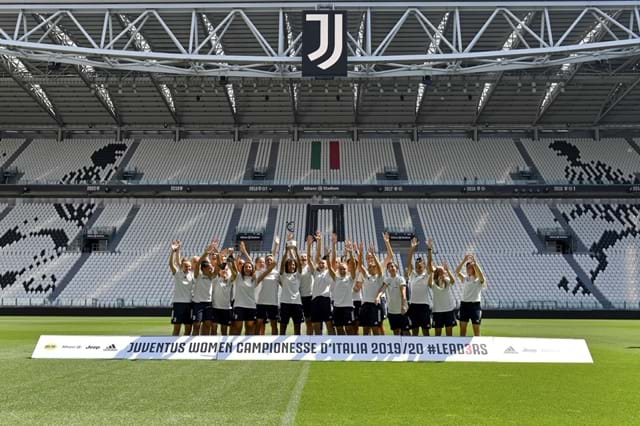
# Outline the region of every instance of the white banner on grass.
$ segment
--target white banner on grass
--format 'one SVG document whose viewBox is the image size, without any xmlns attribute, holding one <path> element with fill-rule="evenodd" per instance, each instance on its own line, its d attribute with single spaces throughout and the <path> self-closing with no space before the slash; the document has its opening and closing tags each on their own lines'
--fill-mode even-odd
<svg viewBox="0 0 640 426">
<path fill-rule="evenodd" d="M 204 360 L 289 360 L 312 361 L 410 361 L 553 363 L 593 363 L 586 341 L 580 339 L 513 338 L 509 337 L 438 337 L 362 336 L 198 336 L 194 337 L 146 336 L 45 336 L 40 337 L 32 356 L 34 358 L 74 359 L 173 359 Z"/>
</svg>

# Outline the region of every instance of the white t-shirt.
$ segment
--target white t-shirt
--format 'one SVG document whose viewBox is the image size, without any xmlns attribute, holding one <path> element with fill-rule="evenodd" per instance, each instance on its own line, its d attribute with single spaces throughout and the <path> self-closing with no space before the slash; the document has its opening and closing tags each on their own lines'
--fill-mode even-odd
<svg viewBox="0 0 640 426">
<path fill-rule="evenodd" d="M 197 303 L 206 302 L 212 302 L 212 284 L 215 277 L 208 277 L 205 273 L 200 273 L 198 277 L 195 280 L 193 295 L 193 301 Z"/>
<path fill-rule="evenodd" d="M 362 290 L 355 291 L 355 289 L 352 293 L 352 301 L 355 302 L 362 302 Z M 357 272 L 355 282 L 363 282 L 364 278 L 361 272 Z"/>
<path fill-rule="evenodd" d="M 433 290 L 433 312 L 447 312 L 451 311 L 455 309 L 455 301 L 453 297 L 452 288 L 452 284 L 445 284 L 443 288 L 441 288 L 434 283 L 432 288 Z"/>
<path fill-rule="evenodd" d="M 257 304 L 268 305 L 273 305 L 277 306 L 279 304 L 278 301 L 279 287 L 280 279 L 279 272 L 274 269 L 264 278 L 260 284 L 257 289 L 257 297 L 256 295 Z M 258 277 L 259 275 L 262 273 L 258 273 Z"/>
<path fill-rule="evenodd" d="M 194 278 L 193 274 L 190 270 L 186 274 L 180 269 L 173 274 L 174 284 L 175 282 L 173 297 L 173 303 L 191 303 L 194 284 Z"/>
<path fill-rule="evenodd" d="M 428 285 L 428 275 L 426 272 L 419 275 L 412 271 L 409 277 L 409 281 L 408 285 L 410 290 L 410 303 L 415 304 L 426 304 L 431 305 L 432 301 L 431 292 Z"/>
<path fill-rule="evenodd" d="M 387 277 L 383 280 L 386 286 L 388 297 L 388 312 L 391 314 L 400 314 L 402 313 L 401 309 L 403 304 L 401 291 L 404 286 L 406 289 L 406 282 L 403 276 L 396 275 L 396 277 Z"/>
<path fill-rule="evenodd" d="M 243 278 L 240 274 L 238 274 L 234 284 L 235 294 L 234 307 L 239 307 L 251 309 L 256 309 L 256 300 L 255 296 L 256 280 L 252 277 L 248 276 Z"/>
<path fill-rule="evenodd" d="M 281 274 L 279 278 L 282 290 L 281 293 L 280 302 L 286 304 L 302 304 L 301 299 L 301 294 L 300 290 L 301 286 L 301 274 L 297 272 L 293 273 L 289 273 Z"/>
<path fill-rule="evenodd" d="M 326 268 L 323 272 L 316 272 L 314 278 L 314 282 L 312 292 L 312 298 L 321 297 L 331 297 L 331 289 L 334 283 L 334 281 Z"/>
<path fill-rule="evenodd" d="M 353 307 L 353 294 L 354 280 L 349 274 L 344 277 L 336 276 L 335 284 L 333 289 L 334 307 Z"/>
<path fill-rule="evenodd" d="M 464 280 L 462 285 L 463 289 L 462 299 L 461 300 L 465 302 L 481 302 L 481 293 L 485 285 L 480 282 L 479 278 L 474 278 L 467 276 Z"/>
<path fill-rule="evenodd" d="M 364 303 L 375 303 L 378 292 L 383 283 L 384 277 L 375 275 L 370 275 L 364 277 L 362 294 Z"/>
<path fill-rule="evenodd" d="M 308 297 L 312 296 L 312 290 L 314 281 L 314 277 L 313 273 L 308 265 L 307 265 L 302 268 L 302 272 L 300 276 L 300 291 L 301 297 Z"/>
<path fill-rule="evenodd" d="M 231 309 L 232 292 L 233 288 L 233 284 L 230 279 L 224 280 L 218 276 L 213 282 L 213 307 L 216 309 L 224 309 L 226 310 Z"/>
</svg>

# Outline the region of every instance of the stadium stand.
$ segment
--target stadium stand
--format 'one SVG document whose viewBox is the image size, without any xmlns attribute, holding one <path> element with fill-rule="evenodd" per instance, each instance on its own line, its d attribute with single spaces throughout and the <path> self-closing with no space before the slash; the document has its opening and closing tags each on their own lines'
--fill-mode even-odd
<svg viewBox="0 0 640 426">
<path fill-rule="evenodd" d="M 592 294 L 580 287 L 574 286 L 560 287 L 555 284 L 560 276 L 572 275 L 573 271 L 562 256 L 554 254 L 538 254 L 529 256 L 517 256 L 509 255 L 503 256 L 487 255 L 477 256 L 482 260 L 487 276 L 491 278 L 491 284 L 485 295 L 485 306 L 493 306 L 497 308 L 508 308 L 509 302 L 515 307 L 523 309 L 595 309 L 603 307 Z"/>
<path fill-rule="evenodd" d="M 129 203 L 107 203 L 100 215 L 92 226 L 96 228 L 101 227 L 112 227 L 116 229 L 116 232 L 124 224 L 133 206 Z"/>
<path fill-rule="evenodd" d="M 269 205 L 260 203 L 253 204 L 244 204 L 241 215 L 237 226 L 237 230 L 244 230 L 252 232 L 254 231 L 263 232 L 266 230 L 268 217 Z"/>
<path fill-rule="evenodd" d="M 467 252 L 474 252 L 486 254 L 531 254 L 536 252 L 536 248 L 519 221 L 510 204 L 506 202 L 498 203 L 472 203 L 436 200 L 431 202 L 418 204 L 418 210 L 424 231 L 435 240 L 441 252 L 450 254 L 461 255 Z"/>
<path fill-rule="evenodd" d="M 333 216 L 331 211 L 327 210 L 319 210 L 318 215 L 318 230 L 322 232 L 324 236 L 325 240 L 323 242 L 324 247 L 330 247 L 330 239 L 329 237 L 333 234 L 334 230 Z"/>
<path fill-rule="evenodd" d="M 414 232 L 414 227 L 407 204 L 382 204 L 382 213 L 384 221 L 385 229 L 391 232 L 406 232 L 410 233 Z"/>
<path fill-rule="evenodd" d="M 307 211 L 307 203 L 298 203 L 281 200 L 277 203 L 277 207 L 272 207 L 277 211 L 273 226 L 273 232 L 263 241 L 263 246 L 266 250 L 270 250 L 273 244 L 273 235 L 280 236 L 281 240 L 280 255 L 285 249 L 284 241 L 288 231 L 288 225 L 296 237 L 299 250 L 304 246 L 303 241 L 306 231 L 305 231 Z"/>
<path fill-rule="evenodd" d="M 0 141 L 0 167 L 3 167 L 5 164 L 20 147 L 25 141 L 23 138 L 2 138 Z"/>
<path fill-rule="evenodd" d="M 363 202 L 361 203 L 353 203 L 345 204 L 345 230 L 347 237 L 355 241 L 369 243 L 373 245 L 376 252 L 384 248 L 378 245 L 378 234 L 384 231 L 376 228 L 373 218 L 373 206 L 369 203 Z"/>
<path fill-rule="evenodd" d="M 172 140 L 160 139 L 147 139 L 142 141 L 129 163 L 128 167 L 139 171 L 142 175 L 142 182 L 153 183 L 165 182 L 178 183 L 239 183 L 243 178 L 250 147 L 250 141 L 244 140 L 237 142 L 227 139 L 185 139 L 177 142 Z"/>
<path fill-rule="evenodd" d="M 30 263 L 34 259 L 26 254 L 2 254 L 3 271 L 7 271 L 2 276 L 2 285 L 6 286 L 0 293 L 5 304 L 29 305 L 34 304 L 39 305 L 45 303 L 45 297 L 50 294 L 54 287 L 67 273 L 72 266 L 82 255 L 78 252 L 71 252 L 67 253 L 56 253 L 53 259 L 47 258 L 48 262 L 44 263 L 44 259 Z M 20 274 L 25 265 L 29 265 L 24 273 Z"/>
<path fill-rule="evenodd" d="M 45 297 L 50 298 L 57 282 L 69 277 L 67 285 L 47 303 L 79 306 L 166 306 L 170 303 L 171 283 L 166 266 L 168 241 L 174 238 L 184 241 L 184 255 L 197 255 L 213 237 L 236 243 L 229 225 L 234 206 L 228 203 L 184 200 L 159 201 L 147 200 L 133 204 L 119 200 L 107 200 L 101 205 L 24 202 L 13 207 L 0 223 L 0 251 L 9 266 L 2 276 L 1 305 L 42 304 Z M 511 202 L 454 200 L 382 202 L 341 200 L 335 201 L 344 211 L 344 239 L 372 243 L 375 251 L 384 256 L 379 237 L 386 227 L 408 227 L 411 223 L 410 206 L 416 205 L 422 226 L 436 242 L 436 262 L 448 261 L 453 269 L 468 250 L 476 253 L 491 280 L 485 296 L 486 306 L 503 309 L 583 309 L 602 308 L 602 303 L 589 289 L 592 284 L 615 306 L 636 306 L 640 300 L 638 289 L 638 249 L 640 206 L 635 204 L 574 204 L 563 202 L 558 207 L 577 235 L 589 244 L 591 252 L 572 255 L 539 252 L 516 215 Z M 254 255 L 271 250 L 274 234 L 284 238 L 290 228 L 303 248 L 309 208 L 305 201 L 270 202 L 247 200 L 235 205 L 241 207 L 238 229 L 249 226 L 263 230 L 262 249 L 254 250 Z M 119 244 L 110 246 L 107 251 L 83 254 L 71 242 L 78 238 L 96 210 L 101 212 L 91 227 L 114 227 Z M 535 227 L 549 227 L 556 224 L 547 202 L 523 201 L 517 204 Z M 329 244 L 331 232 L 337 229 L 334 205 L 317 205 L 318 228 L 325 232 L 325 248 Z M 592 280 L 582 284 L 568 260 L 575 259 Z M 402 271 L 405 265 L 406 246 L 395 244 L 396 259 Z M 374 210 L 379 208 L 384 221 L 378 224 L 374 219 Z M 81 256 L 88 256 L 76 272 L 73 268 Z M 427 256 L 422 245 L 420 256 Z M 338 250 L 344 247 L 342 238 Z"/>
<path fill-rule="evenodd" d="M 592 276 L 597 270 L 600 276 L 596 280 L 597 287 L 617 309 L 634 309 L 638 308 L 640 301 L 640 292 L 638 284 L 638 278 L 640 275 L 640 269 L 637 261 L 640 255 L 636 246 L 629 245 L 628 251 L 615 254 L 607 253 L 606 265 L 605 269 L 601 269 L 601 261 L 596 257 L 591 255 L 579 254 L 575 256 L 579 264 Z"/>
<path fill-rule="evenodd" d="M 296 142 L 291 140 L 280 140 L 278 162 L 275 173 L 275 182 L 289 184 L 361 184 L 374 183 L 384 175 L 385 167 L 398 168 L 390 139 L 364 139 L 357 141 L 341 139 L 319 139 L 302 139 Z"/>
<path fill-rule="evenodd" d="M 258 143 L 258 147 L 254 164 L 254 172 L 264 173 L 265 177 L 270 165 L 269 161 L 270 159 L 272 144 L 272 139 L 259 139 Z"/>
<path fill-rule="evenodd" d="M 638 265 L 640 241 L 640 204 L 560 204 L 558 207 L 575 232 L 588 247 L 590 253 L 577 255 L 576 258 L 591 280 L 613 304 L 619 307 L 624 307 L 625 303 L 636 306 L 640 300 Z"/>
<path fill-rule="evenodd" d="M 58 300 L 63 304 L 91 304 L 119 302 L 145 306 L 150 304 L 163 305 L 170 303 L 172 291 L 171 282 L 166 280 L 167 248 L 167 229 L 173 230 L 171 238 L 183 241 L 185 255 L 199 255 L 204 247 L 211 241 L 212 234 L 224 240 L 233 206 L 228 204 L 218 203 L 158 203 L 142 204 L 131 226 L 118 246 L 116 252 L 94 253 L 66 288 L 59 295 Z M 104 277 L 97 281 L 96 276 Z"/>
<path fill-rule="evenodd" d="M 520 153 L 513 139 L 505 137 L 484 137 L 477 141 L 460 137 L 431 137 L 413 141 L 403 138 L 398 140 L 398 153 L 391 138 L 364 138 L 359 140 L 311 138 L 295 141 L 288 139 L 275 141 L 269 138 L 244 139 L 235 142 L 231 139 L 157 139 L 147 138 L 135 142 L 129 139 L 119 142 L 102 139 L 74 139 L 57 142 L 52 139 L 35 139 L 21 152 L 17 152 L 24 143 L 24 139 L 3 139 L 0 143 L 0 166 L 15 153 L 19 154 L 10 164 L 18 170 L 22 183 L 101 183 L 120 176 L 120 165 L 125 157 L 131 157 L 126 163 L 126 170 L 134 171 L 140 183 L 221 184 L 238 184 L 256 179 L 267 180 L 286 185 L 305 184 L 371 184 L 398 181 L 400 173 L 406 173 L 406 181 L 415 184 L 512 184 L 519 180 L 518 171 L 531 169 Z M 546 183 L 594 184 L 630 184 L 640 179 L 640 155 L 632 144 L 622 138 L 610 138 L 599 141 L 584 139 L 521 139 L 521 143 Z"/>
<path fill-rule="evenodd" d="M 572 287 L 562 288 L 556 285 L 559 276 L 572 275 L 572 270 L 563 257 L 555 254 L 513 255 L 478 254 L 478 258 L 481 262 L 486 276 L 490 278 L 487 289 L 483 292 L 483 303 L 486 308 L 495 309 L 597 309 L 603 307 L 591 294 Z M 453 271 L 463 256 L 436 253 L 433 260 L 438 264 L 448 262 Z M 461 298 L 460 286 L 454 286 L 454 296 L 458 304 Z M 427 259 L 427 252 L 420 252 L 414 256 Z"/>
<path fill-rule="evenodd" d="M 536 165 L 538 169 L 547 182 L 567 182 L 573 184 L 612 184 L 633 183 L 636 174 L 640 168 L 640 156 L 623 138 L 609 138 L 598 141 L 583 138 L 567 139 L 555 138 L 553 139 L 541 139 L 537 141 L 530 139 L 521 139 L 523 143 Z"/>
<path fill-rule="evenodd" d="M 524 203 L 520 205 L 532 226 L 537 229 L 546 228 L 555 228 L 559 226 L 547 204 L 545 203 Z"/>
<path fill-rule="evenodd" d="M 411 141 L 407 139 L 400 140 L 407 166 L 407 173 L 409 180 L 418 182 L 423 181 L 433 183 L 489 182 L 508 183 L 512 182 L 511 174 L 518 169 L 526 168 L 526 164 L 517 149 L 512 139 L 492 137 L 484 138 L 476 142 L 466 138 L 444 137 L 432 137 L 415 141 Z"/>
<path fill-rule="evenodd" d="M 0 277 L 1 297 L 30 297 L 37 294 L 40 298 L 50 292 L 72 264 L 77 255 L 65 255 L 65 251 L 79 234 L 92 215 L 95 208 L 95 204 L 41 203 L 23 203 L 15 206 L 0 222 L 0 254 L 3 266 Z"/>
<path fill-rule="evenodd" d="M 98 183 L 107 181 L 114 176 L 123 157 L 125 152 L 131 144 L 131 140 L 124 140 L 120 142 L 97 138 L 95 139 L 73 139 L 61 141 L 56 141 L 52 139 L 35 139 L 13 163 L 22 174 L 21 182 L 66 183 Z"/>
</svg>

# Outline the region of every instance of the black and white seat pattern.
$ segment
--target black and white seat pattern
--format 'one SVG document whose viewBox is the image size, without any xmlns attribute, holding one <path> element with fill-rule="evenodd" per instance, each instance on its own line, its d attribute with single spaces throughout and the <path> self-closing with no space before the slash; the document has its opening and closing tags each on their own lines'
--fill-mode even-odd
<svg viewBox="0 0 640 426">
<path fill-rule="evenodd" d="M 589 250 L 589 254 L 574 255 L 581 266 L 589 275 L 590 280 L 614 303 L 635 302 L 640 301 L 640 216 L 640 204 L 578 204 L 560 206 L 564 217 Z"/>
<path fill-rule="evenodd" d="M 575 145 L 569 142 L 562 140 L 556 140 L 548 146 L 557 152 L 559 156 L 565 157 L 568 164 L 564 167 L 564 175 L 570 184 L 590 184 L 588 183 L 602 184 L 606 183 L 611 184 L 629 184 L 633 183 L 634 175 L 629 173 L 625 173 L 622 169 L 611 165 L 599 160 L 586 160 L 582 158 L 580 149 Z"/>
<path fill-rule="evenodd" d="M 36 293 L 46 294 L 55 289 L 56 284 L 78 255 L 65 254 L 65 250 L 76 237 L 94 212 L 94 204 L 34 204 L 17 205 L 0 224 L 0 256 L 3 260 L 3 267 L 0 271 L 0 283 L 1 297 L 18 297 Z"/>
</svg>

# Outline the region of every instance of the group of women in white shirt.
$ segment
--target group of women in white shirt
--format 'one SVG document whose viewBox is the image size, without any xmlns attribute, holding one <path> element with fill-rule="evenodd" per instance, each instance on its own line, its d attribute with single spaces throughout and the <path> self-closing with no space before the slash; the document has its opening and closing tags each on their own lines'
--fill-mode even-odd
<svg viewBox="0 0 640 426">
<path fill-rule="evenodd" d="M 189 259 L 180 255 L 181 243 L 175 240 L 171 245 L 170 268 L 175 284 L 172 317 L 173 335 L 179 335 L 183 325 L 185 335 L 241 335 L 264 335 L 268 323 L 272 335 L 286 335 L 289 323 L 293 323 L 293 334 L 301 335 L 303 321 L 308 335 L 334 334 L 343 335 L 357 335 L 361 327 L 363 335 L 384 335 L 383 319 L 388 315 L 389 326 L 395 335 L 428 335 L 432 326 L 439 337 L 444 327 L 447 336 L 451 336 L 456 325 L 456 305 L 452 290 L 457 278 L 462 284 L 462 297 L 459 311 L 460 335 L 466 335 L 467 325 L 471 320 L 474 335 L 480 335 L 481 313 L 481 291 L 487 287 L 484 274 L 474 255 L 467 254 L 452 274 L 447 263 L 435 265 L 433 261 L 433 244 L 430 239 L 427 244 L 427 258 L 414 258 L 419 242 L 414 238 L 411 243 L 406 266 L 406 277 L 400 275 L 388 234 L 384 235 L 387 254 L 382 263 L 371 245 L 366 251 L 364 243 L 345 241 L 343 253 L 338 257 L 338 240 L 335 234 L 331 238 L 331 250 L 324 252 L 322 247 L 323 235 L 318 232 L 306 238 L 306 250 L 300 254 L 292 233 L 287 236 L 286 246 L 278 269 L 275 255 L 280 247 L 278 237 L 272 254 L 253 259 L 241 242 L 238 255 L 233 249 L 220 249 L 218 241 L 211 242 L 202 255 Z"/>
</svg>

